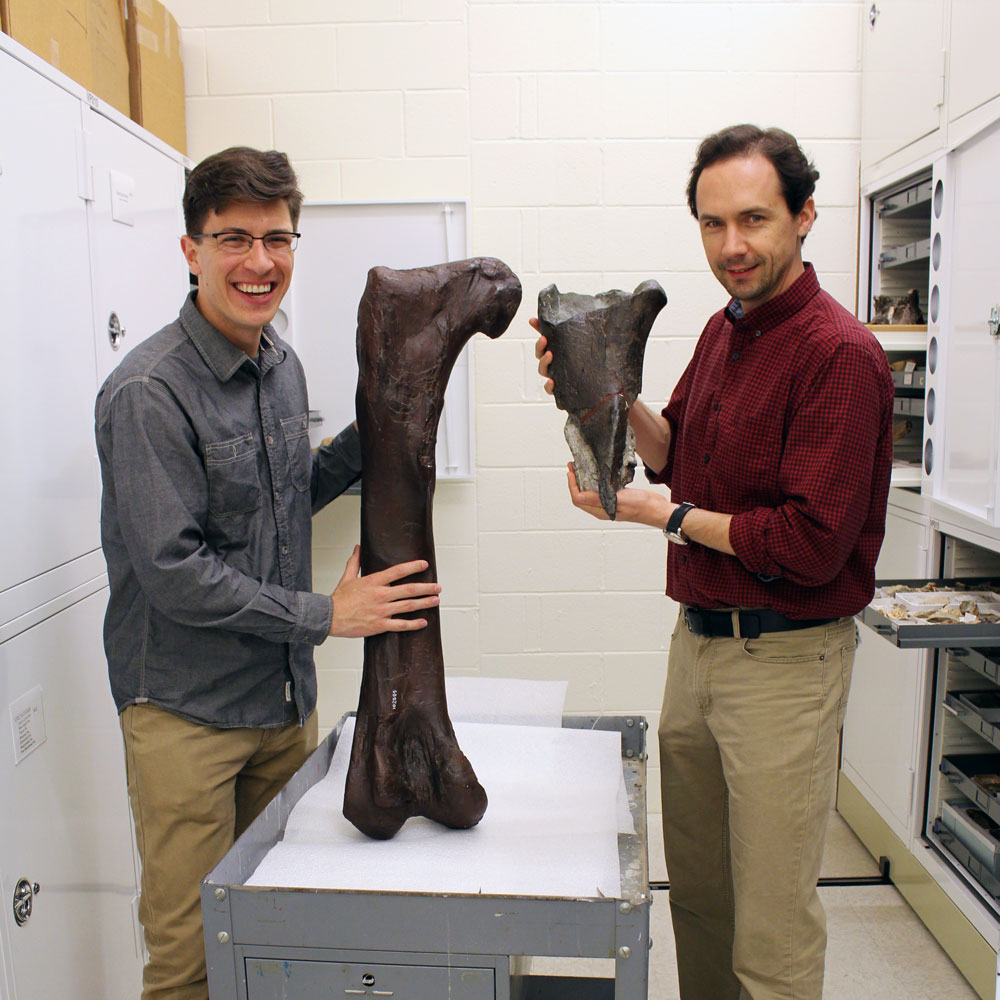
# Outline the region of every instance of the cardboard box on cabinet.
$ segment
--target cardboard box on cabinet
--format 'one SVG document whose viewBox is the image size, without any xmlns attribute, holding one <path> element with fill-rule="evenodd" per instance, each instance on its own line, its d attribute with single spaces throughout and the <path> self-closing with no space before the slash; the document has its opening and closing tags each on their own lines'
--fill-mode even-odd
<svg viewBox="0 0 1000 1000">
<path fill-rule="evenodd" d="M 180 152 L 186 152 L 186 134 L 184 76 L 178 25 L 171 14 L 158 0 L 128 0 L 128 47 L 130 70 L 130 102 L 132 119 Z"/>
<path fill-rule="evenodd" d="M 125 113 L 129 114 L 129 67 L 126 46 L 125 8 L 122 0 L 58 0 L 42 3 L 37 0 L 0 0 L 0 20 L 3 31 L 110 105 Z"/>
</svg>

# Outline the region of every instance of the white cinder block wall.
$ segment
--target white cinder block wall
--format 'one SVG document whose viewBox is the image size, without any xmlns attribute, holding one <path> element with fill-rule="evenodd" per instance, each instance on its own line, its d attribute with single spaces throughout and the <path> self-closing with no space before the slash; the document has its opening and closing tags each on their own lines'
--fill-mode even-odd
<svg viewBox="0 0 1000 1000">
<path fill-rule="evenodd" d="M 594 293 L 656 278 L 670 299 L 654 327 L 645 356 L 644 399 L 656 407 L 667 399 L 709 314 L 725 303 L 725 295 L 707 270 L 696 227 L 683 202 L 686 177 L 699 138 L 739 120 L 781 125 L 799 136 L 822 173 L 817 192 L 819 217 L 806 249 L 825 286 L 851 309 L 855 296 L 862 9 L 860 0 L 616 0 L 166 0 L 182 29 L 190 156 L 195 160 L 237 142 L 288 152 L 310 200 L 381 201 L 467 197 L 471 208 L 471 255 L 498 255 L 519 274 L 525 291 L 520 314 L 501 340 L 475 345 L 476 474 L 472 484 L 439 484 L 434 508 L 445 658 L 449 671 L 488 676 L 567 679 L 571 711 L 642 713 L 655 734 L 675 606 L 663 596 L 665 541 L 653 529 L 600 524 L 570 507 L 566 491 L 563 417 L 540 390 L 527 318 L 535 313 L 538 290 L 553 281 L 563 290 Z M 363 649 L 359 640 L 330 640 L 317 650 L 323 731 L 357 703 Z M 345 497 L 316 519 L 315 588 L 332 592 L 358 534 L 359 502 Z M 656 747 L 651 739 L 650 810 L 659 810 Z"/>
</svg>

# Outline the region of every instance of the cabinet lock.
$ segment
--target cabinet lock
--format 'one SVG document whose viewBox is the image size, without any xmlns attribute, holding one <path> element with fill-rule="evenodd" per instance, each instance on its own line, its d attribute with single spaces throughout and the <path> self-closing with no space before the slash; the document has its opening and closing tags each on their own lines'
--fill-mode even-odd
<svg viewBox="0 0 1000 1000">
<path fill-rule="evenodd" d="M 117 351 L 121 347 L 121 342 L 126 334 L 126 330 L 121 324 L 116 312 L 112 312 L 109 317 L 107 331 L 109 341 L 113 350 Z"/>
<path fill-rule="evenodd" d="M 22 877 L 15 886 L 13 897 L 13 913 L 17 926 L 23 926 L 31 918 L 34 896 L 41 892 L 38 883 L 33 883 Z"/>
</svg>

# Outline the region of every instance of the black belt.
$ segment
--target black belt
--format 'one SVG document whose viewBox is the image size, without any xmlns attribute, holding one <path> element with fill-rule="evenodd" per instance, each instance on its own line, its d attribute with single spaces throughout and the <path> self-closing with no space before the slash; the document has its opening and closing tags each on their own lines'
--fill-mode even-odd
<svg viewBox="0 0 1000 1000">
<path fill-rule="evenodd" d="M 834 618 L 802 620 L 791 619 L 775 611 L 760 609 L 738 612 L 739 630 L 739 638 L 756 638 L 765 633 L 796 630 L 829 624 L 839 619 Z M 688 628 L 694 634 L 704 637 L 734 637 L 733 612 L 708 610 L 690 607 L 685 607 L 682 612 Z"/>
</svg>

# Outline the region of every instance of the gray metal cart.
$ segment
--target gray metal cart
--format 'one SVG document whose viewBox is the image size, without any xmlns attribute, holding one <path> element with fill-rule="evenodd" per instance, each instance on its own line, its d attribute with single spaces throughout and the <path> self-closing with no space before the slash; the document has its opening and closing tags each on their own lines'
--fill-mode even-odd
<svg viewBox="0 0 1000 1000">
<path fill-rule="evenodd" d="M 281 839 L 292 808 L 309 788 L 327 774 L 344 721 L 340 723 L 202 883 L 201 890 L 211 1000 L 327 1000 L 331 998 L 378 997 L 411 1000 L 646 1000 L 648 993 L 649 904 L 646 810 L 645 719 L 625 716 L 563 716 L 563 727 L 620 731 L 622 738 L 622 766 L 635 835 L 619 835 L 620 897 L 578 898 L 339 890 L 249 886 L 245 884 L 270 849 Z M 614 979 L 531 975 L 524 960 L 539 956 L 614 959 Z"/>
</svg>

